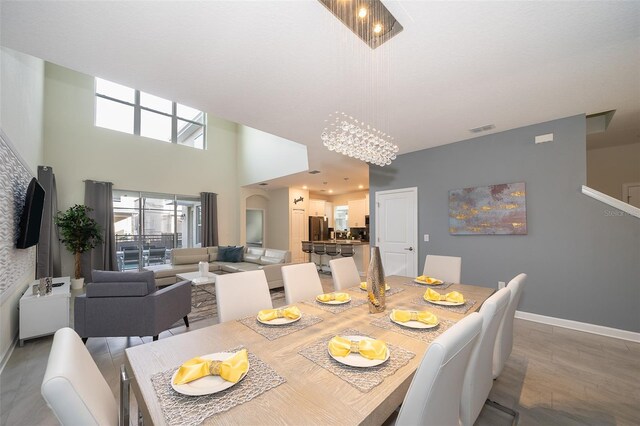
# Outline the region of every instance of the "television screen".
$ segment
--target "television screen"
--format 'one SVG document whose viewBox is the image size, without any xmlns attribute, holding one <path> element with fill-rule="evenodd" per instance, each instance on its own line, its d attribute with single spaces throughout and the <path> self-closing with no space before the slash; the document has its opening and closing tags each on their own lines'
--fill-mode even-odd
<svg viewBox="0 0 640 426">
<path fill-rule="evenodd" d="M 38 243 L 43 210 L 44 205 L 45 191 L 34 177 L 30 183 L 27 190 L 24 207 L 22 213 L 19 226 L 19 234 L 16 245 L 17 248 L 22 249 L 30 247 Z"/>
</svg>

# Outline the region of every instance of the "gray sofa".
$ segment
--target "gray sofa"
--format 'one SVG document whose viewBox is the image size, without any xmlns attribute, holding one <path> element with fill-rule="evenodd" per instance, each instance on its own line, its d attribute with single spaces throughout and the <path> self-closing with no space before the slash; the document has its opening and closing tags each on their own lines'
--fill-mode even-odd
<svg viewBox="0 0 640 426">
<path fill-rule="evenodd" d="M 209 262 L 209 272 L 231 273 L 258 270 L 264 270 L 270 289 L 283 287 L 283 283 L 281 271 L 282 266 L 291 262 L 291 251 L 266 248 L 244 247 L 242 261 L 236 262 L 231 262 L 218 260 L 218 246 L 215 247 L 193 248 L 172 249 L 171 264 L 147 266 L 144 270 L 154 272 L 156 286 L 164 286 L 173 284 L 177 281 L 176 274 L 198 271 L 199 261 Z"/>
<path fill-rule="evenodd" d="M 90 337 L 147 336 L 153 336 L 156 341 L 158 334 L 167 329 L 182 318 L 188 328 L 189 324 L 187 315 L 191 312 L 191 286 L 188 280 L 157 290 L 153 273 L 149 271 L 143 272 L 131 272 L 97 271 L 93 270 L 92 275 L 92 282 L 86 285 L 86 294 L 77 296 L 74 301 L 74 329 L 85 340 Z"/>
</svg>

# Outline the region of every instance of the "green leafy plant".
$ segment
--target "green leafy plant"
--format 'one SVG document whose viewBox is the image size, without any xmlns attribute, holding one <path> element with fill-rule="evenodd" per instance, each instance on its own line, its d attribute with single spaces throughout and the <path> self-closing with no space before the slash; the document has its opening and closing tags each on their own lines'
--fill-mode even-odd
<svg viewBox="0 0 640 426">
<path fill-rule="evenodd" d="M 94 209 L 83 205 L 77 205 L 77 204 L 63 212 L 58 212 L 55 217 L 55 223 L 58 227 L 61 236 L 60 240 L 70 252 L 74 254 L 75 260 L 75 279 L 81 278 L 81 254 L 94 248 L 102 242 L 102 235 L 99 226 L 95 220 L 87 214 Z"/>
</svg>

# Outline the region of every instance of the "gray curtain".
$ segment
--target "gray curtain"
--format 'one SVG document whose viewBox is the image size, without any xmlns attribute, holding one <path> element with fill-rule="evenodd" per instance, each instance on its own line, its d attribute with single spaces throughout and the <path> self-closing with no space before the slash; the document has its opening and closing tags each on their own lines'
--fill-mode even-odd
<svg viewBox="0 0 640 426">
<path fill-rule="evenodd" d="M 85 180 L 85 205 L 93 209 L 90 214 L 97 222 L 103 233 L 103 243 L 84 255 L 82 261 L 82 270 L 83 276 L 89 282 L 92 269 L 117 271 L 117 263 L 115 237 L 112 194 L 113 184 L 110 182 L 100 182 L 89 180 Z"/>
<path fill-rule="evenodd" d="M 45 191 L 45 195 L 40 234 L 37 250 L 37 278 L 46 277 L 61 277 L 61 272 L 60 245 L 57 227 L 54 224 L 53 219 L 57 212 L 57 194 L 55 176 L 51 167 L 45 166 L 38 166 L 38 181 Z"/>
<path fill-rule="evenodd" d="M 202 222 L 201 231 L 201 247 L 218 246 L 218 231 L 217 208 L 217 194 L 213 193 L 203 192 L 201 194 L 201 224 Z"/>
</svg>

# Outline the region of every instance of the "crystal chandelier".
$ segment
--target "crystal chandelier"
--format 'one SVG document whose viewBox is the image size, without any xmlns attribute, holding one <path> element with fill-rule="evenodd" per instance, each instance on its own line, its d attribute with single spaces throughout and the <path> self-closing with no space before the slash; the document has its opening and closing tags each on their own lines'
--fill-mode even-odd
<svg viewBox="0 0 640 426">
<path fill-rule="evenodd" d="M 393 142 L 393 138 L 383 132 L 363 123 L 344 113 L 335 112 L 335 116 L 329 114 L 329 127 L 325 127 L 321 135 L 321 139 L 323 143 L 330 151 L 334 151 L 363 161 L 381 166 L 389 165 L 394 160 L 399 149 Z"/>
</svg>

